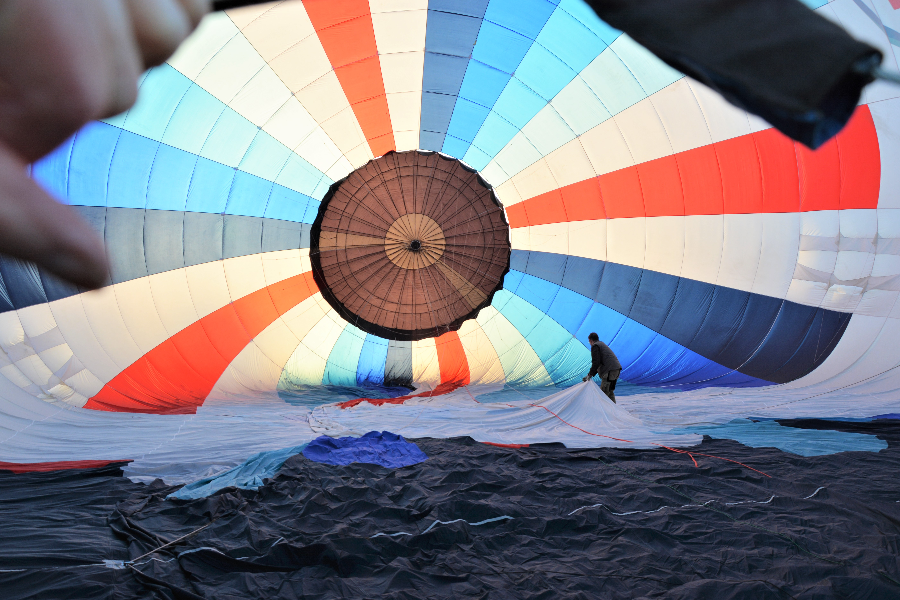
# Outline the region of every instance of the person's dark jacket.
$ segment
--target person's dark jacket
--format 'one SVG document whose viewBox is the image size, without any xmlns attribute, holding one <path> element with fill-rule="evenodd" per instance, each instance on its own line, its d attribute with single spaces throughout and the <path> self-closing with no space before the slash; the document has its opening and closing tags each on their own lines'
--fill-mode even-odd
<svg viewBox="0 0 900 600">
<path fill-rule="evenodd" d="M 613 351 L 601 340 L 591 346 L 591 354 L 592 362 L 591 369 L 588 376 L 592 377 L 599 374 L 601 377 L 610 371 L 617 370 L 621 370 L 622 367 Z"/>
</svg>

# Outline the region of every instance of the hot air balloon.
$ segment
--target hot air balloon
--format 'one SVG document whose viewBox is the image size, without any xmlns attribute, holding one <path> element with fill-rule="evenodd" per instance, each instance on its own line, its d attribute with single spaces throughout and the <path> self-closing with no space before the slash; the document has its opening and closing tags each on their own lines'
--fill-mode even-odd
<svg viewBox="0 0 900 600">
<path fill-rule="evenodd" d="M 846 129 L 819 151 L 809 151 L 675 71 L 602 22 L 582 2 L 540 3 L 524 12 L 502 2 L 394 7 L 354 3 L 294 3 L 213 15 L 173 59 L 143 77 L 138 105 L 118 118 L 91 124 L 32 169 L 33 176 L 82 213 L 104 238 L 113 264 L 111 286 L 85 294 L 9 258 L 3 263 L 5 371 L 12 394 L 93 410 L 160 413 L 192 411 L 212 394 L 251 394 L 308 385 L 491 383 L 568 386 L 586 370 L 585 334 L 595 329 L 623 359 L 625 381 L 671 389 L 758 387 L 835 378 L 843 385 L 870 376 L 867 353 L 894 356 L 879 349 L 895 321 L 892 135 L 895 88 L 873 84 Z M 895 56 L 879 22 L 863 10 L 824 13 Z"/>
<path fill-rule="evenodd" d="M 897 87 L 870 85 L 845 130 L 818 150 L 809 150 L 661 62 L 631 39 L 606 25 L 581 1 L 535 1 L 527 9 L 496 0 L 467 3 L 296 2 L 251 7 L 211 16 L 170 61 L 143 76 L 137 106 L 118 117 L 90 124 L 32 168 L 32 176 L 85 216 L 103 238 L 112 261 L 112 283 L 99 292 L 83 292 L 14 258 L 2 261 L 3 396 L 12 416 L 19 408 L 189 415 L 212 400 L 261 397 L 336 386 L 445 392 L 462 386 L 569 387 L 588 370 L 587 334 L 595 330 L 621 358 L 625 382 L 667 390 L 766 388 L 766 396 L 814 386 L 893 389 L 898 283 L 895 157 Z M 893 10 L 876 14 L 833 2 L 819 11 L 880 48 L 894 65 Z"/>
<path fill-rule="evenodd" d="M 98 291 L 81 290 L 21 260 L 0 256 L 0 469 L 17 473 L 120 464 L 134 481 L 196 482 L 175 498 L 196 498 L 229 485 L 256 487 L 297 452 L 331 456 L 338 446 L 306 446 L 317 435 L 402 445 L 395 437 L 359 437 L 372 430 L 435 438 L 462 436 L 505 447 L 560 442 L 570 447 L 665 448 L 671 461 L 706 459 L 758 478 L 769 475 L 740 458 L 695 453 L 703 434 L 808 455 L 888 447 L 872 434 L 848 433 L 836 442 L 813 436 L 780 437 L 772 418 L 866 419 L 900 414 L 900 88 L 879 81 L 869 86 L 844 129 L 814 151 L 674 69 L 601 19 L 581 0 L 296 0 L 213 13 L 169 61 L 142 76 L 137 104 L 120 116 L 89 124 L 51 154 L 30 166 L 30 175 L 84 217 L 104 240 L 112 265 L 110 284 Z M 898 71 L 900 7 L 895 0 L 806 0 L 806 4 L 885 54 L 884 69 Z M 619 406 L 604 401 L 595 383 L 580 384 L 591 364 L 588 336 L 595 331 L 622 363 Z M 374 525 L 366 539 L 412 534 Z M 473 527 L 515 518 L 499 514 L 466 521 Z M 602 505 L 580 502 L 568 516 Z"/>
</svg>

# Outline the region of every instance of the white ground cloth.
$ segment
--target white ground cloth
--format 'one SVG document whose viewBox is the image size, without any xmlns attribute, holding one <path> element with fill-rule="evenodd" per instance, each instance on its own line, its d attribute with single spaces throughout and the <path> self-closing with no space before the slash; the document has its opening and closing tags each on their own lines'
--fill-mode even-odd
<svg viewBox="0 0 900 600">
<path fill-rule="evenodd" d="M 595 383 L 588 381 L 539 400 L 522 399 L 509 402 L 479 403 L 466 387 L 442 396 L 411 399 L 400 405 L 385 404 L 380 406 L 364 403 L 345 409 L 333 404 L 314 408 L 309 417 L 309 425 L 315 432 L 333 437 L 361 435 L 371 430 L 388 430 L 408 438 L 427 437 L 443 438 L 467 435 L 478 441 L 506 444 L 523 444 L 561 442 L 574 448 L 597 447 L 650 448 L 656 444 L 686 446 L 697 444 L 703 439 L 699 435 L 666 433 L 671 427 L 660 429 L 647 426 L 624 408 L 611 402 Z"/>
<path fill-rule="evenodd" d="M 501 389 L 497 386 L 470 386 L 445 396 L 410 400 L 406 405 L 359 406 L 342 411 L 333 404 L 311 408 L 319 402 L 348 397 L 324 394 L 290 404 L 275 394 L 210 400 L 193 415 L 165 415 L 112 413 L 80 409 L 37 399 L 19 389 L 0 389 L 0 461 L 19 463 L 76 460 L 134 460 L 125 473 L 133 479 L 151 480 L 158 476 L 170 483 L 183 483 L 223 472 L 256 453 L 304 444 L 322 433 L 345 435 L 378 429 L 392 431 L 408 437 L 471 435 L 475 439 L 497 443 L 562 442 L 574 447 L 618 446 L 647 448 L 653 442 L 676 448 L 698 444 L 699 435 L 673 435 L 669 431 L 699 424 L 720 424 L 744 417 L 795 418 L 858 418 L 900 412 L 900 396 L 892 382 L 873 378 L 855 385 L 833 390 L 827 383 L 810 386 L 789 385 L 746 389 L 708 388 L 683 393 L 623 385 L 616 406 L 607 401 L 594 383 L 582 385 L 536 400 L 526 399 L 543 393 L 504 391 L 504 401 L 481 405 L 474 400 L 490 400 L 483 396 Z M 633 445 L 586 434 L 564 423 L 545 410 L 528 404 L 544 405 L 567 422 L 592 433 L 633 441 Z"/>
<path fill-rule="evenodd" d="M 222 472 L 241 463 L 254 453 L 296 446 L 318 437 L 307 425 L 308 407 L 291 406 L 276 396 L 236 399 L 228 402 L 216 402 L 200 407 L 195 415 L 165 415 L 118 413 L 79 409 L 61 403 L 52 404 L 33 398 L 19 398 L 15 404 L 0 397 L 0 461 L 22 463 L 91 460 L 134 460 L 125 470 L 126 475 L 135 480 L 151 481 L 159 477 L 170 483 L 185 483 Z"/>
</svg>

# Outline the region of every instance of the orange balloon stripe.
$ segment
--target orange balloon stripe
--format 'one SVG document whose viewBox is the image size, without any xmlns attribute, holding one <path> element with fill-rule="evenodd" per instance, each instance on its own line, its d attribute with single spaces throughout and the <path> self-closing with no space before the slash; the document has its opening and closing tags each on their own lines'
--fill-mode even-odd
<svg viewBox="0 0 900 600">
<path fill-rule="evenodd" d="M 250 342 L 280 316 L 318 291 L 310 271 L 290 278 L 247 295 L 202 318 L 166 340 L 129 366 L 103 387 L 84 407 L 89 409 L 122 412 L 193 414 L 204 401 L 227 367 Z"/>
<path fill-rule="evenodd" d="M 877 209 L 881 174 L 880 152 L 874 122 L 867 106 L 860 106 L 844 130 L 815 152 L 772 129 L 746 135 L 668 156 L 569 185 L 532 198 L 507 208 L 509 223 L 512 228 L 583 220 L 688 215 L 775 213 L 862 208 Z"/>
<path fill-rule="evenodd" d="M 371 16 L 367 0 L 307 0 L 304 4 L 310 19 L 366 138 L 373 155 L 377 157 L 396 149 Z"/>
<path fill-rule="evenodd" d="M 462 386 L 470 384 L 470 373 L 465 351 L 462 345 L 457 332 L 448 332 L 434 339 L 437 351 L 440 370 L 441 385 L 450 385 Z"/>
</svg>

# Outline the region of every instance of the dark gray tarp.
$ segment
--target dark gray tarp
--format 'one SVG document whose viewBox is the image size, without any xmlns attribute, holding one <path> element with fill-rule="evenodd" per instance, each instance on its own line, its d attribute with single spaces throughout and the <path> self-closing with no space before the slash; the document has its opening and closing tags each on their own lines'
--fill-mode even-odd
<svg viewBox="0 0 900 600">
<path fill-rule="evenodd" d="M 294 455 L 258 492 L 228 488 L 208 498 L 188 501 L 165 500 L 174 486 L 132 484 L 112 469 L 16 475 L 0 471 L 0 583 L 4 600 L 31 598 L 406 598 L 666 598 L 767 599 L 888 598 L 900 596 L 900 528 L 896 474 L 900 468 L 900 421 L 880 420 L 870 422 L 780 421 L 783 426 L 874 434 L 889 442 L 887 450 L 802 457 L 771 448 L 751 448 L 732 441 L 707 439 L 688 454 L 667 450 L 567 449 L 559 445 L 501 448 L 463 439 L 414 441 L 430 458 L 416 465 L 394 470 L 367 464 L 331 466 Z M 188 535 L 170 546 L 119 570 L 102 565 L 104 560 L 127 561 Z"/>
</svg>

